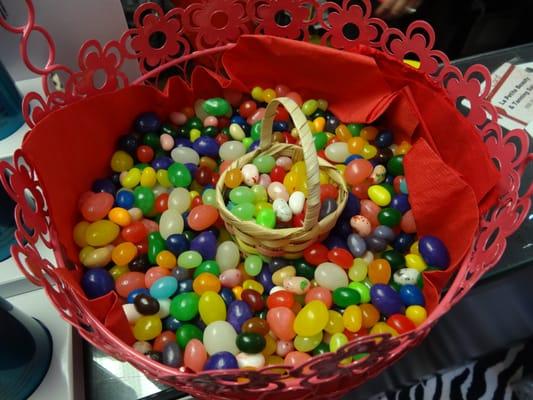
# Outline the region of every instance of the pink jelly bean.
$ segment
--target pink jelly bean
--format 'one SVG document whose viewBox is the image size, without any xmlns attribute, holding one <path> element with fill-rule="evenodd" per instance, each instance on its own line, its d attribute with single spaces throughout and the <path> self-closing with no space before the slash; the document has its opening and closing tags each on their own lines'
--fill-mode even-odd
<svg viewBox="0 0 533 400">
<path fill-rule="evenodd" d="M 154 282 L 163 277 L 167 276 L 171 273 L 169 269 L 157 266 L 153 267 L 152 267 L 147 270 L 145 275 L 144 276 L 144 281 L 145 287 L 150 288 Z"/>
<path fill-rule="evenodd" d="M 162 149 L 166 151 L 169 151 L 173 149 L 174 145 L 174 138 L 170 135 L 166 133 L 165 133 L 160 136 L 160 144 Z"/>
<path fill-rule="evenodd" d="M 145 288 L 145 275 L 141 272 L 126 272 L 118 277 L 115 282 L 115 288 L 117 292 L 121 297 L 126 298 L 130 292 L 136 289 Z"/>
<path fill-rule="evenodd" d="M 271 177 L 267 174 L 261 174 L 259 178 L 258 184 L 265 187 L 265 188 L 269 188 L 268 187 L 272 181 Z"/>
<path fill-rule="evenodd" d="M 286 94 L 286 97 L 290 98 L 300 106 L 304 103 L 303 102 L 302 98 L 298 93 L 294 92 L 290 92 Z"/>
<path fill-rule="evenodd" d="M 289 366 L 293 366 L 295 367 L 300 365 L 304 363 L 310 359 L 311 357 L 309 354 L 301 352 L 295 351 L 291 351 L 293 352 L 288 353 L 285 358 L 284 360 L 284 364 Z"/>
<path fill-rule="evenodd" d="M 110 194 L 106 192 L 100 192 L 88 196 L 82 204 L 80 210 L 83 216 L 87 221 L 91 222 L 96 221 L 102 219 L 106 216 L 113 206 L 114 201 L 114 197 Z"/>
<path fill-rule="evenodd" d="M 353 185 L 359 184 L 365 181 L 371 174 L 373 169 L 372 164 L 368 160 L 362 159 L 355 159 L 350 162 L 346 167 L 344 172 L 344 176 L 348 184 Z"/>
<path fill-rule="evenodd" d="M 218 119 L 214 116 L 209 116 L 205 118 L 203 122 L 204 127 L 213 126 L 215 127 L 218 126 Z"/>
<path fill-rule="evenodd" d="M 292 310 L 286 307 L 274 307 L 268 311 L 267 316 L 267 321 L 272 331 L 279 339 L 289 341 L 293 339 L 295 335 L 293 324 L 295 316 Z"/>
<path fill-rule="evenodd" d="M 277 85 L 274 90 L 275 90 L 277 96 L 280 97 L 285 96 L 289 93 L 290 89 L 286 86 L 281 84 L 279 85 Z"/>
<path fill-rule="evenodd" d="M 172 112 L 169 117 L 172 123 L 176 125 L 183 125 L 185 124 L 187 120 L 187 116 L 184 113 L 180 112 Z"/>
<path fill-rule="evenodd" d="M 361 200 L 360 204 L 361 212 L 360 210 L 361 215 L 365 217 L 369 220 L 373 227 L 378 226 L 379 224 L 377 217 L 377 216 L 381 209 L 379 206 L 370 200 L 364 199 L 366 200 Z"/>
<path fill-rule="evenodd" d="M 243 281 L 243 277 L 242 272 L 238 269 L 228 269 L 220 274 L 219 278 L 221 285 L 225 287 L 232 288 L 239 285 Z"/>
<path fill-rule="evenodd" d="M 327 289 L 322 287 L 316 287 L 311 289 L 307 292 L 307 293 L 305 297 L 305 302 L 306 304 L 314 300 L 318 300 L 322 302 L 329 308 L 332 306 L 332 296 L 331 292 Z"/>
<path fill-rule="evenodd" d="M 148 234 L 154 232 L 159 231 L 159 227 L 158 223 L 149 219 L 143 218 L 141 222 L 142 222 L 146 229 Z"/>
<path fill-rule="evenodd" d="M 267 191 L 269 196 L 272 200 L 281 199 L 288 201 L 289 197 L 287 190 L 283 184 L 279 182 L 273 182 L 268 185 Z"/>
<path fill-rule="evenodd" d="M 276 344 L 276 354 L 280 356 L 280 357 L 284 357 L 290 352 L 294 350 L 294 346 L 292 341 L 291 340 L 287 341 L 283 340 L 279 340 Z"/>
<path fill-rule="evenodd" d="M 264 117 L 265 112 L 265 108 L 258 108 L 255 113 L 247 119 L 247 123 L 250 125 L 252 125 L 257 122 L 263 119 Z"/>
<path fill-rule="evenodd" d="M 400 224 L 401 229 L 406 233 L 415 233 L 416 231 L 416 226 L 415 221 L 412 210 L 408 210 L 402 217 Z"/>
</svg>

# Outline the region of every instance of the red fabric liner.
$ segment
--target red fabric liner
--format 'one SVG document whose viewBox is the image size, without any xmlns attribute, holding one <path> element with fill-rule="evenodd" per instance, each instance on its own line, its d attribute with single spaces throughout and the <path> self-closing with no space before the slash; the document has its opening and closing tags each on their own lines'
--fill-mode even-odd
<svg viewBox="0 0 533 400">
<path fill-rule="evenodd" d="M 78 261 L 78 251 L 72 239 L 72 229 L 79 218 L 77 207 L 78 197 L 90 187 L 95 178 L 106 176 L 109 171 L 109 162 L 119 136 L 130 131 L 135 117 L 142 112 L 153 111 L 162 116 L 193 104 L 194 99 L 221 95 L 225 87 L 248 90 L 257 85 L 269 88 L 282 83 L 299 92 L 306 98 L 326 98 L 331 108 L 343 121 L 372 123 L 378 119 L 397 133 L 397 139 L 419 139 L 404 161 L 412 206 L 419 232 L 434 234 L 444 240 L 451 253 L 454 267 L 464 254 L 471 242 L 479 214 L 478 202 L 489 197 L 498 177 L 475 130 L 455 110 L 442 91 L 425 83 L 416 73 L 368 49 L 361 50 L 370 55 L 349 53 L 311 44 L 266 36 L 243 36 L 235 47 L 225 53 L 223 60 L 229 79 L 217 75 L 202 68 L 196 68 L 192 78 L 193 90 L 178 78 L 170 79 L 164 94 L 151 87 L 137 86 L 90 98 L 53 113 L 40 122 L 26 138 L 23 144 L 23 152 L 37 172 L 47 199 L 51 218 L 69 259 Z M 111 331 L 126 342 L 131 342 L 131 333 L 116 294 L 109 294 L 100 299 L 83 301 Z M 451 270 L 442 272 L 431 272 L 428 278 L 439 290 L 451 274 Z M 428 285 L 424 291 L 428 304 L 437 304 L 438 292 Z M 69 280 L 84 298 L 76 276 Z"/>
</svg>

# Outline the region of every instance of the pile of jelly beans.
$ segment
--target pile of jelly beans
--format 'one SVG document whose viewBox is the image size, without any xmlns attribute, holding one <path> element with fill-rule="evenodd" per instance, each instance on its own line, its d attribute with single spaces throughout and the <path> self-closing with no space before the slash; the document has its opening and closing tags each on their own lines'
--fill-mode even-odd
<svg viewBox="0 0 533 400">
<path fill-rule="evenodd" d="M 291 158 L 283 156 L 276 159 L 270 155 L 259 155 L 250 163 L 246 164 L 241 168 L 234 168 L 227 172 L 224 181 L 225 186 L 231 190 L 226 190 L 227 201 L 226 206 L 235 216 L 244 221 L 254 221 L 259 225 L 270 228 L 299 227 L 303 226 L 305 201 L 308 194 L 306 165 L 304 161 L 293 162 Z M 319 219 L 323 218 L 337 209 L 338 188 L 334 183 L 330 183 L 328 175 L 322 171 L 321 178 L 321 204 Z"/>
<path fill-rule="evenodd" d="M 331 353 L 355 337 L 378 333 L 401 334 L 414 329 L 426 319 L 425 299 L 422 291 L 424 270 L 448 268 L 450 262 L 447 248 L 434 236 L 417 237 L 403 170 L 403 157 L 410 149 L 409 143 L 394 144 L 392 133 L 382 128 L 353 123 L 343 124 L 329 111 L 326 100 L 302 100 L 298 94 L 281 85 L 273 89 L 254 88 L 250 94 L 227 92 L 223 97 L 196 101 L 194 106 L 171 113 L 166 122 L 153 112 L 140 115 L 134 122 L 131 133 L 121 136 L 110 162 L 111 174 L 94 182 L 91 190 L 80 197 L 79 208 L 82 219 L 74 226 L 73 237 L 80 249 L 79 260 L 85 267 L 81 283 L 88 298 L 96 298 L 114 290 L 123 302 L 123 309 L 136 340 L 134 349 L 167 365 L 195 371 L 235 368 L 258 368 L 268 365 L 298 365 L 316 354 Z M 216 206 L 214 187 L 225 167 L 258 145 L 260 126 L 266 103 L 278 96 L 289 96 L 299 104 L 308 119 L 319 155 L 336 165 L 350 187 L 349 199 L 334 229 L 326 239 L 307 248 L 301 259 L 267 258 L 257 255 L 243 256 L 225 229 Z M 253 175 L 239 169 L 226 175 L 225 186 L 233 189 L 248 189 L 229 193 L 234 212 L 244 219 L 253 218 L 267 226 L 298 223 L 305 209 L 305 170 L 302 163 L 281 157 L 277 159 L 254 159 Z M 279 213 L 258 219 L 260 212 L 269 208 L 267 198 L 273 182 L 281 190 L 292 214 L 291 219 Z M 285 110 L 277 111 L 274 139 L 281 142 L 296 143 L 297 138 Z M 321 174 L 321 202 L 335 208 L 336 188 Z"/>
</svg>

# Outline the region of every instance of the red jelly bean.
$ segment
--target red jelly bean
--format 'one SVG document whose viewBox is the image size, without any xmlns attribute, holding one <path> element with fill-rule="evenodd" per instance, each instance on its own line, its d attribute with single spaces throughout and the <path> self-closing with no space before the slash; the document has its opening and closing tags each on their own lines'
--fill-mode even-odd
<svg viewBox="0 0 533 400">
<path fill-rule="evenodd" d="M 412 321 L 404 315 L 400 314 L 394 314 L 387 319 L 386 323 L 393 328 L 400 334 L 414 330 L 416 327 Z"/>
<path fill-rule="evenodd" d="M 281 167 L 279 166 L 275 166 L 270 173 L 270 177 L 273 183 L 274 182 L 279 182 L 283 183 L 283 180 L 286 174 L 285 170 Z"/>
<path fill-rule="evenodd" d="M 263 297 L 257 291 L 250 289 L 246 289 L 242 291 L 241 296 L 242 300 L 247 303 L 254 312 L 258 312 L 264 309 L 265 303 Z"/>
<path fill-rule="evenodd" d="M 244 102 L 240 105 L 239 109 L 239 113 L 242 117 L 246 119 L 248 118 L 256 112 L 257 108 L 257 106 L 255 102 L 251 100 Z"/>
<path fill-rule="evenodd" d="M 309 263 L 313 265 L 318 265 L 324 262 L 328 262 L 328 248 L 324 245 L 320 243 L 315 243 L 310 246 L 304 251 L 304 259 Z"/>
<path fill-rule="evenodd" d="M 212 173 L 212 171 L 208 168 L 204 166 L 200 166 L 195 172 L 194 177 L 197 183 L 198 183 L 203 186 L 207 185 L 211 183 Z"/>
<path fill-rule="evenodd" d="M 136 221 L 127 226 L 123 228 L 121 234 L 123 239 L 128 242 L 139 243 L 145 239 L 148 233 L 147 229 L 143 223 L 139 221 Z"/>
<path fill-rule="evenodd" d="M 292 227 L 302 227 L 304 221 L 305 215 L 303 212 L 299 214 L 295 214 L 292 219 L 291 222 Z"/>
<path fill-rule="evenodd" d="M 367 181 L 366 181 L 359 184 L 355 185 L 352 186 L 352 192 L 355 196 L 361 200 L 366 199 L 368 199 L 368 189 L 371 185 L 371 183 Z"/>
<path fill-rule="evenodd" d="M 202 201 L 201 196 L 196 196 L 192 199 L 191 204 L 191 209 L 200 205 L 202 205 Z"/>
<path fill-rule="evenodd" d="M 331 262 L 340 266 L 345 269 L 349 269 L 353 263 L 353 256 L 348 250 L 341 248 L 336 247 L 332 249 L 328 252 L 328 258 Z"/>
<path fill-rule="evenodd" d="M 320 200 L 322 203 L 325 199 L 330 198 L 336 200 L 338 196 L 338 189 L 335 185 L 331 184 L 323 184 L 321 185 L 320 186 Z"/>
<path fill-rule="evenodd" d="M 161 213 L 168 209 L 168 202 L 169 194 L 167 193 L 161 193 L 155 200 L 155 210 L 159 213 Z"/>
<path fill-rule="evenodd" d="M 288 291 L 280 290 L 270 295 L 267 299 L 267 305 L 269 309 L 276 307 L 283 307 L 292 308 L 295 302 L 294 294 Z"/>
<path fill-rule="evenodd" d="M 229 139 L 230 138 L 226 135 L 222 133 L 220 133 L 216 135 L 215 140 L 219 146 L 228 141 Z"/>
<path fill-rule="evenodd" d="M 140 162 L 144 163 L 148 163 L 153 160 L 154 155 L 154 151 L 150 146 L 146 145 L 142 145 L 138 147 L 136 152 L 137 158 Z"/>
<path fill-rule="evenodd" d="M 200 231 L 204 230 L 208 228 L 215 223 L 219 216 L 218 212 L 216 208 L 210 205 L 200 205 L 193 208 L 192 209 L 187 217 L 187 221 L 190 228 L 196 231 Z"/>
<path fill-rule="evenodd" d="M 289 119 L 289 115 L 285 108 L 281 107 L 279 107 L 276 114 L 275 118 L 275 121 L 286 121 Z"/>
<path fill-rule="evenodd" d="M 176 340 L 176 336 L 174 332 L 170 331 L 163 331 L 154 341 L 154 343 L 152 349 L 155 351 L 162 352 L 166 344 L 171 342 L 175 342 Z"/>
</svg>

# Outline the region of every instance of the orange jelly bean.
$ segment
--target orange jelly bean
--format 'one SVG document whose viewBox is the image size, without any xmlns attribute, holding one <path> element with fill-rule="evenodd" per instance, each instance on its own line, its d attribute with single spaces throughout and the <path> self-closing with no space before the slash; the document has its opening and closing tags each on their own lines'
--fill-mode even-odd
<svg viewBox="0 0 533 400">
<path fill-rule="evenodd" d="M 376 259 L 370 263 L 368 267 L 368 275 L 369 279 L 372 284 L 387 284 L 391 277 L 391 269 L 390 265 L 388 261 L 384 259 Z"/>
<path fill-rule="evenodd" d="M 371 329 L 379 320 L 380 316 L 379 312 L 375 306 L 369 303 L 366 303 L 359 306 L 361 310 L 362 314 L 362 324 L 363 328 Z"/>
<path fill-rule="evenodd" d="M 193 284 L 193 288 L 194 292 L 200 295 L 207 291 L 212 291 L 218 293 L 221 288 L 221 284 L 218 278 L 214 275 L 207 272 L 205 272 L 200 274 L 194 279 Z"/>
<path fill-rule="evenodd" d="M 164 251 L 159 252 L 156 257 L 156 262 L 159 266 L 164 268 L 171 269 L 175 267 L 176 265 L 176 259 L 175 255 L 171 252 L 167 250 L 162 250 Z"/>
<path fill-rule="evenodd" d="M 133 243 L 129 242 L 123 242 L 116 246 L 112 251 L 111 257 L 114 263 L 118 265 L 126 265 L 130 263 L 134 259 L 137 254 L 137 247 Z"/>
<path fill-rule="evenodd" d="M 360 137 L 368 141 L 374 140 L 379 132 L 377 128 L 371 126 L 367 126 L 367 127 L 361 129 L 360 133 Z"/>
</svg>

